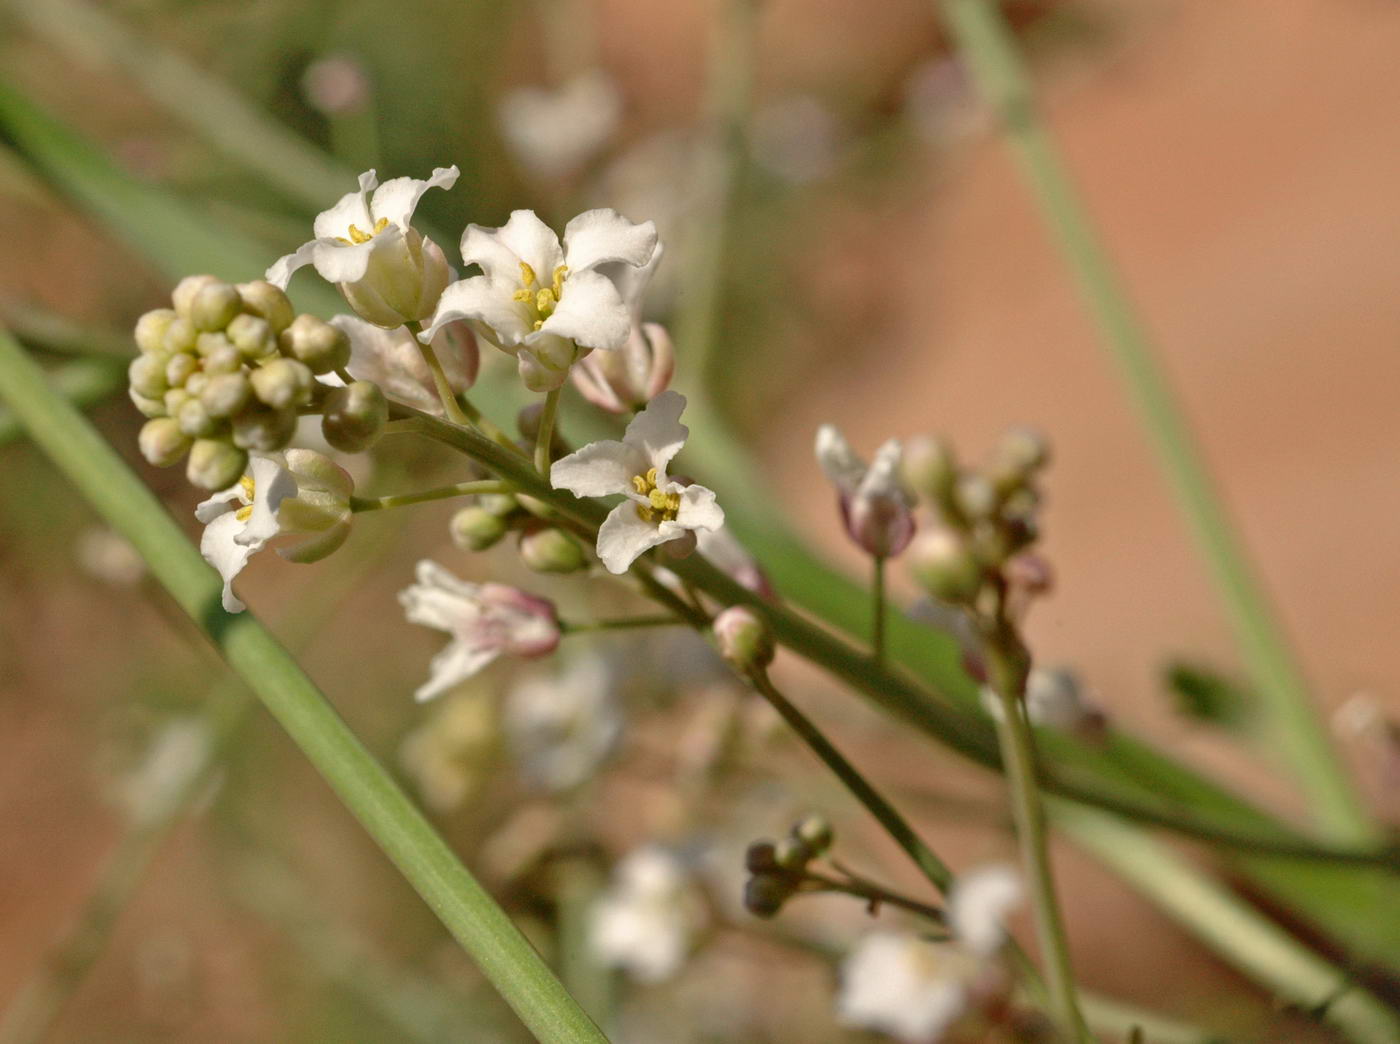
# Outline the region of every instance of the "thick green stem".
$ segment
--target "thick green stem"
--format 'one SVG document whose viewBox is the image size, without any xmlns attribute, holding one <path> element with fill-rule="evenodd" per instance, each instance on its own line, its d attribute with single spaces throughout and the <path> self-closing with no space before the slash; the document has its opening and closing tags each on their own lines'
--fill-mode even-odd
<svg viewBox="0 0 1400 1044">
<path fill-rule="evenodd" d="M 673 626 L 685 626 L 686 622 L 672 614 L 648 615 L 580 622 L 560 622 L 560 628 L 564 635 L 595 633 L 599 632 L 644 629 Z"/>
<path fill-rule="evenodd" d="M 539 422 L 533 460 L 536 471 L 548 481 L 552 459 L 551 449 L 561 389 L 556 387 L 546 393 Z"/>
<path fill-rule="evenodd" d="M 269 709 L 340 798 L 477 963 L 489 980 L 539 1040 L 565 1043 L 606 1041 L 503 911 L 460 862 L 386 770 L 373 758 L 294 660 L 251 613 L 231 615 L 220 607 L 222 583 L 153 495 L 74 408 L 50 390 L 41 372 L 13 339 L 0 330 L 0 391 L 33 438 L 114 528 L 133 544 L 159 581 Z"/>
<path fill-rule="evenodd" d="M 938 0 L 961 55 L 990 106 L 997 112 L 1025 177 L 1103 335 L 1124 374 L 1227 607 L 1245 657 L 1265 705 L 1270 736 L 1306 793 L 1318 822 L 1339 840 L 1374 840 L 1376 832 L 1310 695 L 1299 664 L 1237 537 L 1147 334 L 1068 174 L 1056 144 L 1037 109 L 1029 76 L 998 4 L 989 0 Z"/>
<path fill-rule="evenodd" d="M 460 496 L 511 492 L 513 488 L 509 483 L 497 480 L 475 480 L 413 493 L 370 498 L 352 497 L 350 501 L 351 509 L 356 513 L 394 508 Z"/>
</svg>

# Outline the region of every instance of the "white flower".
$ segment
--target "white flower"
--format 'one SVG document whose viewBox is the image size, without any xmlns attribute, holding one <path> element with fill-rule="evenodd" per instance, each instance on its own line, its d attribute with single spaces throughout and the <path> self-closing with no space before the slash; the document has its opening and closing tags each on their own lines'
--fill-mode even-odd
<svg viewBox="0 0 1400 1044">
<path fill-rule="evenodd" d="M 431 337 L 444 323 L 465 319 L 489 342 L 516 357 L 525 386 L 538 391 L 560 387 L 578 355 L 592 349 L 615 350 L 624 346 L 633 327 L 628 297 L 640 291 L 620 285 L 624 271 L 645 270 L 657 251 L 657 233 L 651 221 L 636 225 L 611 209 L 590 210 L 569 221 L 562 241 L 531 211 L 515 210 L 506 225 L 495 230 L 469 224 L 461 241 L 463 261 L 480 266 L 483 273 L 451 284 L 443 293 L 430 327 L 420 336 Z"/>
<path fill-rule="evenodd" d="M 1023 902 L 1023 887 L 1019 873 L 1012 866 L 993 864 L 962 873 L 957 877 L 949 895 L 947 912 L 949 925 L 957 940 L 973 953 L 983 957 L 990 956 L 999 950 L 1007 939 L 1006 918 Z"/>
<path fill-rule="evenodd" d="M 527 676 L 512 688 L 505 706 L 505 724 L 510 743 L 525 776 L 543 787 L 558 791 L 573 788 L 591 777 L 614 749 L 622 731 L 623 720 L 614 692 L 613 675 L 596 655 L 574 658 L 560 673 Z"/>
<path fill-rule="evenodd" d="M 874 932 L 864 937 L 843 963 L 837 1005 L 841 1019 L 850 1024 L 887 1033 L 911 1044 L 918 1044 L 938 1040 L 968 1009 L 968 990 L 956 965 L 962 963 L 958 954 L 949 947 L 910 935 L 890 932 Z"/>
<path fill-rule="evenodd" d="M 353 378 L 374 382 L 389 398 L 429 413 L 443 415 L 443 407 L 430 371 L 414 336 L 405 328 L 386 329 L 349 315 L 337 315 L 328 321 L 347 335 L 351 346 L 351 358 L 346 368 Z M 448 324 L 438 331 L 431 343 L 452 388 L 459 393 L 468 390 L 476 380 L 479 366 L 479 353 L 472 332 L 463 324 Z M 332 372 L 320 379 L 336 386 L 343 382 Z"/>
<path fill-rule="evenodd" d="M 266 279 L 284 290 L 294 271 L 310 263 L 325 280 L 337 284 L 353 309 L 363 318 L 378 325 L 391 328 L 429 317 L 453 273 L 439 247 L 410 226 L 411 218 L 423 194 L 432 187 L 448 189 L 457 181 L 458 167 L 436 168 L 428 180 L 399 177 L 379 185 L 373 169 L 360 175 L 358 189 L 343 196 L 332 208 L 319 214 L 314 221 L 314 238 L 267 269 Z"/>
<path fill-rule="evenodd" d="M 599 530 L 597 554 L 610 573 L 621 574 L 646 550 L 696 530 L 715 530 L 724 524 L 724 514 L 711 490 L 698 485 L 683 486 L 667 477 L 666 468 L 683 446 L 689 430 L 678 421 L 686 403 L 683 395 L 669 390 L 658 396 L 629 423 L 622 441 L 608 440 L 595 442 L 552 464 L 550 479 L 555 488 L 566 489 L 581 497 L 597 497 L 622 493 L 627 499 L 611 511 Z"/>
<path fill-rule="evenodd" d="M 893 438 L 880 446 L 868 467 L 853 451 L 842 434 L 834 425 L 820 426 L 816 436 L 815 453 L 822 470 L 837 489 L 844 524 L 850 537 L 868 553 L 880 557 L 896 556 L 907 546 L 914 534 L 913 499 L 900 480 L 901 444 Z"/>
<path fill-rule="evenodd" d="M 524 167 L 533 174 L 548 178 L 569 174 L 596 153 L 616 130 L 622 111 L 622 96 L 611 80 L 601 71 L 592 70 L 579 74 L 555 90 L 531 86 L 511 90 L 504 96 L 499 109 L 500 124 L 503 136 Z"/>
<path fill-rule="evenodd" d="M 673 976 L 683 964 L 704 917 L 687 870 L 675 855 L 657 846 L 646 846 L 633 851 L 615 868 L 612 883 L 593 908 L 588 943 L 597 960 L 606 966 L 625 969 L 636 980 L 653 984 Z"/>
<path fill-rule="evenodd" d="M 587 355 L 570 372 L 571 379 L 584 398 L 608 412 L 622 414 L 639 410 L 668 387 L 674 372 L 674 348 L 669 334 L 661 324 L 641 322 L 642 297 L 664 253 L 664 247 L 659 243 L 649 262 L 640 268 L 623 267 L 615 280 L 631 317 L 631 333 L 620 350 Z"/>
<path fill-rule="evenodd" d="M 292 449 L 285 452 L 285 461 L 271 455 L 251 454 L 249 471 L 238 482 L 197 505 L 195 517 L 206 525 L 200 547 L 202 556 L 218 570 L 224 581 L 222 604 L 227 612 L 242 612 L 247 606 L 233 594 L 232 582 L 252 556 L 278 535 L 303 534 L 306 539 L 278 549 L 287 560 L 304 563 L 315 561 L 335 551 L 348 536 L 352 515 L 348 503 L 354 484 L 348 473 L 314 450 Z"/>
<path fill-rule="evenodd" d="M 416 583 L 398 594 L 409 621 L 442 630 L 453 638 L 430 662 L 430 679 L 416 690 L 415 697 L 421 702 L 437 697 L 479 672 L 502 654 L 531 658 L 550 654 L 558 644 L 560 631 L 553 603 L 515 588 L 495 583 L 476 584 L 460 580 L 434 561 L 420 560 L 415 572 Z"/>
</svg>

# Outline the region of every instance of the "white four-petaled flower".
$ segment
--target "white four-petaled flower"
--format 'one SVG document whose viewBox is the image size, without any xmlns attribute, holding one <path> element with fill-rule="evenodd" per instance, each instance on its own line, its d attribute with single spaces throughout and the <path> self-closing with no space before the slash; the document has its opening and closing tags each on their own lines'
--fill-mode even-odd
<svg viewBox="0 0 1400 1044">
<path fill-rule="evenodd" d="M 597 209 L 576 216 L 565 228 L 563 241 L 530 210 L 515 210 L 505 226 L 494 229 L 469 224 L 461 240 L 463 262 L 480 266 L 482 273 L 454 283 L 444 291 L 431 324 L 421 337 L 429 338 L 446 322 L 465 319 L 489 342 L 516 357 L 525 385 L 536 392 L 560 387 L 576 359 L 591 349 L 616 350 L 624 346 L 633 327 L 628 298 L 641 290 L 622 281 L 625 270 L 646 270 L 658 247 L 654 223 L 635 224 L 611 209 Z"/>
<path fill-rule="evenodd" d="M 414 584 L 398 594 L 409 621 L 442 630 L 453 638 L 430 662 L 430 679 L 415 691 L 416 700 L 425 701 L 441 695 L 480 671 L 503 654 L 529 658 L 547 655 L 556 648 L 561 634 L 553 603 L 516 588 L 496 583 L 479 584 L 463 581 L 432 560 L 419 561 Z"/>
<path fill-rule="evenodd" d="M 428 180 L 401 177 L 379 184 L 373 169 L 360 175 L 358 189 L 344 195 L 332 208 L 319 214 L 313 223 L 314 238 L 267 269 L 266 279 L 285 290 L 293 272 L 310 263 L 325 280 L 337 284 L 355 312 L 376 325 L 391 328 L 430 317 L 453 274 L 440 248 L 411 226 L 412 216 L 422 196 L 432 187 L 448 189 L 457 181 L 458 167 L 437 168 Z"/>
<path fill-rule="evenodd" d="M 550 475 L 552 485 L 581 497 L 598 497 L 621 493 L 627 498 L 613 509 L 599 529 L 597 548 L 599 558 L 610 572 L 621 575 L 644 551 L 697 530 L 715 530 L 724 524 L 724 514 L 710 489 L 695 484 L 684 486 L 668 477 L 666 468 L 687 440 L 688 428 L 678 422 L 686 399 L 675 391 L 661 393 L 629 423 L 622 441 L 608 440 L 595 442 L 553 463 Z"/>
</svg>

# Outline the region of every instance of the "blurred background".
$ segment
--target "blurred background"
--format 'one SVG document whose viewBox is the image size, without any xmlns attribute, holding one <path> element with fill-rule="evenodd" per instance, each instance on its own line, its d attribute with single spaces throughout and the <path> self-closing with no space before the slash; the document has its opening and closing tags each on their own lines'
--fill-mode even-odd
<svg viewBox="0 0 1400 1044">
<path fill-rule="evenodd" d="M 455 259 L 455 230 L 529 206 L 557 222 L 590 205 L 656 221 L 669 250 L 648 310 L 676 336 L 681 391 L 708 379 L 734 435 L 797 530 L 845 568 L 860 569 L 810 454 L 816 425 L 835 421 L 865 453 L 892 434 L 944 433 L 975 459 L 1012 423 L 1039 427 L 1055 445 L 1045 546 L 1059 581 L 1029 630 L 1041 662 L 1069 666 L 1110 717 L 1295 817 L 1298 796 L 1223 727 L 1184 713 L 1164 674 L 1183 660 L 1234 677 L 1234 643 L 1135 415 L 1008 157 L 925 1 L 535 0 L 348 1 L 38 0 L 0 4 L 0 317 L 25 339 L 192 532 L 195 490 L 139 461 L 123 373 L 131 324 L 191 268 L 246 279 L 308 238 L 309 220 L 374 166 L 384 178 L 458 164 L 457 188 L 424 197 L 420 218 Z M 1365 722 L 1396 711 L 1400 427 L 1397 423 L 1400 233 L 1400 9 L 1379 0 L 1008 4 L 1075 174 L 1153 332 L 1230 507 L 1300 649 L 1318 699 L 1339 715 L 1339 740 L 1381 814 L 1396 819 L 1396 753 Z M 523 1031 L 282 734 L 259 709 L 245 715 L 217 660 L 115 537 L 0 413 L 0 1007 L 33 976 L 100 883 L 130 904 L 87 908 L 91 928 L 48 978 L 77 986 L 53 1021 L 52 1040 L 522 1040 Z M 420 557 L 556 595 L 566 608 L 611 608 L 607 591 L 525 575 L 508 549 L 467 557 L 447 540 L 448 503 L 358 520 L 348 548 L 310 568 L 259 555 L 238 582 L 244 599 L 290 643 L 359 734 L 423 798 L 445 835 L 546 952 L 563 953 L 614 863 L 648 841 L 682 853 L 700 913 L 687 964 L 659 983 L 574 965 L 565 971 L 629 1041 L 846 1041 L 831 1010 L 837 960 L 869 922 L 859 903 L 824 897 L 760 924 L 738 907 L 741 848 L 815 807 L 831 815 L 849 862 L 914 892 L 921 884 L 814 762 L 686 638 L 611 637 L 540 668 L 498 664 L 462 694 L 425 707 L 411 701 L 441 637 L 406 623 L 395 599 Z M 1252 987 L 1083 855 L 1057 851 L 1075 955 L 1087 987 L 1193 1019 L 1241 1041 L 1333 1040 Z M 959 867 L 1012 856 L 995 781 L 890 724 L 809 670 L 783 665 L 793 690 Z M 518 725 L 522 685 L 599 690 L 615 695 L 556 729 L 593 731 L 581 764 L 542 765 Z M 394 441 L 364 466 L 361 489 L 387 494 L 451 481 L 451 459 Z M 162 786 L 209 759 L 194 808 L 165 838 L 141 829 Z M 564 435 L 596 423 L 576 396 L 564 406 Z M 485 348 L 493 389 L 512 386 L 509 362 Z M 207 759 L 211 704 L 227 740 Z M 477 403 L 504 423 L 515 405 L 488 396 Z M 292 297 L 315 308 L 307 275 Z"/>
</svg>

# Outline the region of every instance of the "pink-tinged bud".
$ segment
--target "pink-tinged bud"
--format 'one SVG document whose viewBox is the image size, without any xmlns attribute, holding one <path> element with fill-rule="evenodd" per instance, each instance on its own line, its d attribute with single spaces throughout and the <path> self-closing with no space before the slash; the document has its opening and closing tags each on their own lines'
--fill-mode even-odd
<svg viewBox="0 0 1400 1044">
<path fill-rule="evenodd" d="M 553 602 L 507 585 L 487 583 L 480 585 L 481 627 L 493 633 L 503 653 L 529 658 L 548 656 L 557 648 L 561 634 L 555 606 Z"/>
<path fill-rule="evenodd" d="M 675 361 L 672 340 L 664 327 L 654 323 L 634 324 L 628 342 L 617 351 L 595 351 L 573 366 L 571 376 L 578 390 L 589 402 L 611 413 L 624 414 L 639 410 L 668 387 L 674 372 Z"/>
<path fill-rule="evenodd" d="M 745 673 L 766 668 L 774 659 L 776 650 L 775 641 L 768 624 L 751 608 L 744 606 L 733 606 L 722 611 L 714 620 L 713 628 L 716 644 L 721 656 L 738 671 Z"/>
<path fill-rule="evenodd" d="M 839 431 L 833 425 L 823 425 L 817 433 L 816 456 L 824 472 L 837 489 L 843 521 L 849 535 L 865 551 L 875 557 L 885 558 L 897 555 L 907 547 L 915 532 L 914 501 L 900 479 L 902 448 L 898 440 L 889 440 L 878 449 L 869 467 L 855 454 Z"/>
</svg>

